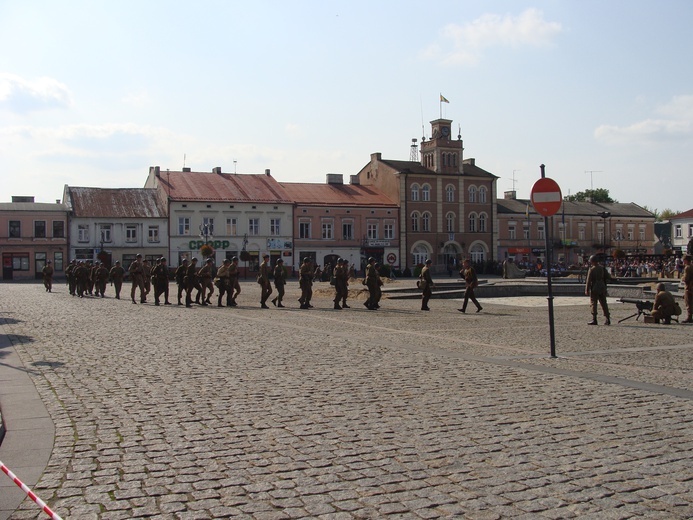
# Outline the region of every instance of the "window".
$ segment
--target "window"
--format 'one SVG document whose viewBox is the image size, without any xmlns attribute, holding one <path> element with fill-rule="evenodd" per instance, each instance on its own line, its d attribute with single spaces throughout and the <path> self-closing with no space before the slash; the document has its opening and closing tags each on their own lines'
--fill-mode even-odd
<svg viewBox="0 0 693 520">
<path fill-rule="evenodd" d="M 448 213 L 446 216 L 446 231 L 449 233 L 454 233 L 455 229 L 455 214 L 453 213 Z"/>
<path fill-rule="evenodd" d="M 631 241 L 634 240 L 634 229 L 630 228 L 629 228 L 627 232 L 627 240 Z"/>
<path fill-rule="evenodd" d="M 412 258 L 414 266 L 419 264 L 423 265 L 429 257 L 429 252 L 424 245 L 418 245 L 412 252 Z"/>
<path fill-rule="evenodd" d="M 178 235 L 190 235 L 190 217 L 179 217 L 178 220 Z"/>
<path fill-rule="evenodd" d="M 20 221 L 16 220 L 10 220 L 9 223 L 9 238 L 21 238 L 21 225 Z"/>
<path fill-rule="evenodd" d="M 537 226 L 537 229 L 538 239 L 543 240 L 545 239 L 545 230 L 544 225 L 543 223 L 539 223 Z"/>
<path fill-rule="evenodd" d="M 29 253 L 10 253 L 12 261 L 12 266 L 13 270 L 18 271 L 29 271 Z M 6 254 L 2 255 L 6 257 Z"/>
<path fill-rule="evenodd" d="M 476 202 L 476 195 L 477 191 L 475 186 L 471 186 L 468 190 L 469 196 L 469 202 L 474 203 L 472 202 Z"/>
<path fill-rule="evenodd" d="M 129 224 L 125 226 L 125 241 L 129 243 L 132 243 L 137 241 L 137 225 L 133 224 Z"/>
<path fill-rule="evenodd" d="M 470 213 L 468 221 L 469 225 L 469 232 L 476 232 L 477 230 L 477 217 L 476 213 Z"/>
<path fill-rule="evenodd" d="M 688 233 L 689 238 L 692 237 L 693 237 L 693 224 L 689 224 Z M 642 239 L 644 240 L 644 227 L 641 227 L 641 234 L 643 235 Z"/>
<path fill-rule="evenodd" d="M 78 225 L 78 241 L 81 242 L 89 242 L 89 226 L 87 225 Z"/>
<path fill-rule="evenodd" d="M 353 229 L 353 223 L 349 222 L 343 222 L 342 225 L 342 231 L 343 239 L 346 240 L 353 240 L 354 236 Z"/>
<path fill-rule="evenodd" d="M 682 225 L 680 224 L 676 224 L 675 227 L 675 238 L 682 238 Z"/>
<path fill-rule="evenodd" d="M 65 222 L 63 221 L 53 221 L 52 225 L 53 227 L 53 238 L 64 238 L 65 236 L 64 230 L 65 226 Z"/>
<path fill-rule="evenodd" d="M 485 258 L 485 252 L 483 248 L 480 244 L 476 244 L 471 248 L 470 252 L 471 262 L 476 263 L 484 262 Z"/>
<path fill-rule="evenodd" d="M 274 236 L 278 236 L 281 234 L 280 231 L 280 218 L 271 218 L 270 221 L 270 235 Z"/>
<path fill-rule="evenodd" d="M 479 232 L 485 232 L 487 231 L 486 224 L 487 220 L 487 216 L 485 213 L 481 213 L 478 218 L 478 226 Z"/>
<path fill-rule="evenodd" d="M 367 223 L 367 235 L 368 239 L 378 239 L 378 224 L 376 223 L 369 223 L 371 222 Z"/>
<path fill-rule="evenodd" d="M 54 255 L 54 259 L 53 266 L 55 271 L 63 271 L 64 266 L 63 265 L 63 253 L 61 252 L 55 252 Z"/>
<path fill-rule="evenodd" d="M 159 238 L 159 226 L 150 226 L 152 225 L 148 226 L 148 242 L 151 243 L 156 243 L 160 241 Z"/>
<path fill-rule="evenodd" d="M 330 240 L 334 238 L 333 233 L 333 222 L 329 221 L 323 221 L 322 224 L 322 239 L 326 239 Z"/>
<path fill-rule="evenodd" d="M 304 222 L 299 222 L 299 238 L 308 239 L 312 238 L 311 237 L 311 222 L 309 221 L 302 221 Z"/>
<path fill-rule="evenodd" d="M 516 235 L 516 226 L 514 225 L 509 225 L 508 229 L 509 239 L 514 240 L 517 238 Z"/>
<path fill-rule="evenodd" d="M 430 201 L 430 187 L 428 184 L 424 184 L 421 191 L 421 195 L 422 201 Z"/>
<path fill-rule="evenodd" d="M 454 202 L 454 198 L 455 190 L 454 185 L 450 184 L 446 186 L 446 201 L 449 202 Z"/>
<path fill-rule="evenodd" d="M 251 235 L 259 235 L 259 218 L 251 218 L 248 222 L 248 234 Z"/>
<path fill-rule="evenodd" d="M 385 223 L 384 226 L 384 239 L 386 239 L 390 240 L 394 239 L 394 224 L 392 223 Z"/>
<path fill-rule="evenodd" d="M 645 227 L 643 226 L 641 226 L 639 230 L 639 240 L 644 241 L 645 239 Z M 693 229 L 690 229 L 691 232 L 693 232 Z"/>
<path fill-rule="evenodd" d="M 530 228 L 529 224 L 525 224 L 524 226 L 523 224 L 523 238 L 527 240 L 530 238 Z"/>
<path fill-rule="evenodd" d="M 483 186 L 479 188 L 479 202 L 482 203 L 486 203 L 487 201 L 487 191 L 486 187 Z"/>
<path fill-rule="evenodd" d="M 566 238 L 566 228 L 564 223 L 559 223 L 558 228 L 559 226 L 559 236 L 561 240 L 565 240 Z"/>
<path fill-rule="evenodd" d="M 418 232 L 419 230 L 419 216 L 418 212 L 413 212 L 411 215 L 411 228 L 412 232 Z"/>
<path fill-rule="evenodd" d="M 422 223 L 422 231 L 426 232 L 430 232 L 431 220 L 431 214 L 428 212 L 424 212 L 422 215 L 421 219 Z"/>
<path fill-rule="evenodd" d="M 112 242 L 112 227 L 109 223 L 109 225 L 101 225 L 100 228 L 100 238 L 101 242 L 108 243 Z"/>
<path fill-rule="evenodd" d="M 37 238 L 46 238 L 46 221 L 35 221 L 34 224 L 34 237 Z"/>
<path fill-rule="evenodd" d="M 418 201 L 419 199 L 419 188 L 418 184 L 412 184 L 411 187 L 411 200 L 414 201 Z"/>
<path fill-rule="evenodd" d="M 236 236 L 238 235 L 237 230 L 237 218 L 233 217 L 226 219 L 226 236 Z"/>
<path fill-rule="evenodd" d="M 581 240 L 585 240 L 585 228 L 584 226 L 580 226 L 578 229 L 578 239 Z"/>
</svg>

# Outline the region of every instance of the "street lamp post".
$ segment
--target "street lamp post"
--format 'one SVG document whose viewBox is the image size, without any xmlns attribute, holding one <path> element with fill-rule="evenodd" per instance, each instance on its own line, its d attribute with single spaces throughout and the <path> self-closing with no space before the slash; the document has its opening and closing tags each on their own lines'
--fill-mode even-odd
<svg viewBox="0 0 693 520">
<path fill-rule="evenodd" d="M 204 240 L 204 245 L 208 245 L 209 240 L 213 238 L 213 225 L 209 223 L 205 223 L 199 226 L 200 234 L 200 238 Z"/>
<path fill-rule="evenodd" d="M 606 234 L 606 221 L 611 215 L 612 214 L 608 211 L 603 211 L 596 214 L 603 219 L 604 223 L 604 225 L 602 235 L 602 248 L 604 253 L 606 253 L 606 246 L 605 242 Z"/>
</svg>

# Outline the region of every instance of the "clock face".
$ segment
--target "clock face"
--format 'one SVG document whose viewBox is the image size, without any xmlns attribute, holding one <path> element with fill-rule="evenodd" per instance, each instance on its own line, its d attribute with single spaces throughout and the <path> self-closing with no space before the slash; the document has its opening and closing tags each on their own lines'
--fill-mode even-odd
<svg viewBox="0 0 693 520">
<path fill-rule="evenodd" d="M 441 132 L 442 130 L 442 135 L 446 137 L 449 136 L 450 132 L 450 129 L 447 127 L 442 127 Z"/>
</svg>

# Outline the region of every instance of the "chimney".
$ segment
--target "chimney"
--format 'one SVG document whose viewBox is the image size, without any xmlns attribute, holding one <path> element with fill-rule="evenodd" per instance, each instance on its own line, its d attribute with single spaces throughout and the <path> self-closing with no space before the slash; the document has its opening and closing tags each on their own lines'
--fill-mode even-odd
<svg viewBox="0 0 693 520">
<path fill-rule="evenodd" d="M 191 168 L 189 167 L 183 167 L 182 170 L 182 172 L 186 173 L 190 173 L 191 172 Z"/>
<path fill-rule="evenodd" d="M 11 202 L 16 203 L 34 203 L 35 201 L 34 196 L 12 196 L 11 198 Z"/>
<path fill-rule="evenodd" d="M 158 166 L 151 166 L 150 169 L 150 175 L 153 174 L 157 177 L 161 176 L 160 175 L 160 167 Z"/>
<path fill-rule="evenodd" d="M 270 171 L 270 169 L 265 169 L 265 175 L 267 176 L 271 176 Z"/>
<path fill-rule="evenodd" d="M 358 175 L 356 174 L 350 176 L 350 184 L 355 185 L 360 185 L 360 181 Z"/>
<path fill-rule="evenodd" d="M 328 173 L 326 176 L 326 180 L 327 184 L 332 185 L 342 185 L 343 183 L 343 174 Z"/>
<path fill-rule="evenodd" d="M 221 175 L 220 174 L 222 173 L 222 168 L 220 167 L 215 167 L 212 169 L 212 173 Z"/>
<path fill-rule="evenodd" d="M 382 159 L 382 155 L 380 152 L 376 152 L 371 154 L 371 161 L 381 161 Z"/>
<path fill-rule="evenodd" d="M 510 190 L 512 191 L 505 191 L 504 194 L 504 199 L 507 200 L 516 200 L 516 191 L 514 190 Z"/>
<path fill-rule="evenodd" d="M 56 199 L 56 204 L 61 204 L 61 200 L 60 199 Z"/>
</svg>

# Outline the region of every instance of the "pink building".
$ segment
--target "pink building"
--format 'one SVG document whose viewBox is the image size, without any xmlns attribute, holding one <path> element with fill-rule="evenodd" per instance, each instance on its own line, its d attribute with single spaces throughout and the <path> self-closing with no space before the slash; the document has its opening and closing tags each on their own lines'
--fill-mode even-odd
<svg viewBox="0 0 693 520">
<path fill-rule="evenodd" d="M 65 260 L 68 250 L 67 229 L 67 207 L 59 202 L 53 203 L 35 203 L 33 197 L 12 197 L 11 203 L 0 203 L 0 252 L 2 256 L 2 280 L 38 279 L 42 277 L 42 270 L 47 261 L 52 261 L 56 276 L 63 275 Z"/>
</svg>

